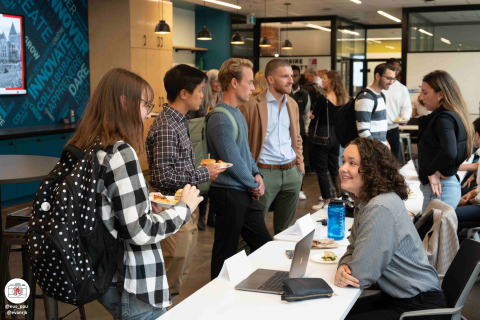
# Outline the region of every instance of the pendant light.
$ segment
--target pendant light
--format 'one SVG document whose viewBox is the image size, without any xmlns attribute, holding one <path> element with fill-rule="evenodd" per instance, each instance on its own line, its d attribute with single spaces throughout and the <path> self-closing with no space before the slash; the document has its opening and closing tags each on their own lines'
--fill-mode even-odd
<svg viewBox="0 0 480 320">
<path fill-rule="evenodd" d="M 284 42 L 281 49 L 284 50 L 291 50 L 293 49 L 293 45 L 292 44 L 288 38 L 288 23 L 289 25 L 288 18 L 288 6 L 292 4 L 290 3 L 285 3 L 285 4 L 287 8 L 287 38 Z"/>
<path fill-rule="evenodd" d="M 165 0 L 157 0 L 157 2 L 162 1 L 162 18 L 156 26 L 155 29 L 155 33 L 160 34 L 169 34 L 170 32 L 170 28 L 163 18 L 163 1 Z M 159 5 L 158 6 L 159 8 Z"/>
<path fill-rule="evenodd" d="M 199 32 L 197 35 L 197 40 L 212 40 L 212 36 L 210 31 L 206 28 L 205 23 L 206 23 L 205 12 L 205 0 L 204 3 L 204 26 Z"/>
<path fill-rule="evenodd" d="M 234 35 L 231 40 L 231 44 L 236 44 L 241 45 L 239 44 L 244 44 L 244 40 L 242 36 L 240 34 L 238 30 L 238 16 L 237 19 L 237 30 L 235 34 Z M 237 17 L 238 15 L 238 7 L 237 9 Z M 237 8 L 238 6 L 238 0 L 237 1 Z"/>
<path fill-rule="evenodd" d="M 266 23 L 264 28 L 265 32 L 265 34 L 261 41 L 259 45 L 259 47 L 271 47 L 271 43 L 267 36 L 266 35 Z M 266 14 L 266 0 L 265 1 L 265 19 L 267 15 Z"/>
</svg>

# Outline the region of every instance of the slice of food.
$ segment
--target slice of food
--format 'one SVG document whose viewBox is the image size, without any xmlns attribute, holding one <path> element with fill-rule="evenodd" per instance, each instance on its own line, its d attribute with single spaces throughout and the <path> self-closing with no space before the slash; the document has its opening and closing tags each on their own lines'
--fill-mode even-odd
<svg viewBox="0 0 480 320">
<path fill-rule="evenodd" d="M 154 201 L 159 201 L 168 199 L 164 196 L 162 195 L 154 195 L 153 197 Z"/>
<path fill-rule="evenodd" d="M 322 258 L 323 261 L 336 261 L 337 257 L 334 252 L 330 251 L 326 251 L 325 250 L 324 255 Z"/>
<path fill-rule="evenodd" d="M 215 167 L 215 159 L 202 159 L 201 162 L 201 167 Z"/>
<path fill-rule="evenodd" d="M 180 200 L 180 199 L 182 195 L 183 189 L 178 189 L 175 194 L 174 199 L 176 200 Z"/>
<path fill-rule="evenodd" d="M 395 119 L 395 122 L 404 122 L 408 120 L 404 117 L 400 117 L 400 118 Z"/>
</svg>

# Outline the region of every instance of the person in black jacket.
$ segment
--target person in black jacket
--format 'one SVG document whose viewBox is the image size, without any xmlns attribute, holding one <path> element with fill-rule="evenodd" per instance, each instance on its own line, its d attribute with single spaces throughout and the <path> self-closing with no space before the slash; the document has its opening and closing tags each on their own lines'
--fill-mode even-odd
<svg viewBox="0 0 480 320">
<path fill-rule="evenodd" d="M 314 108 L 311 112 L 311 120 L 308 131 L 311 140 L 311 147 L 310 149 L 312 162 L 317 174 L 321 193 L 324 203 L 336 197 L 335 181 L 338 174 L 339 163 L 339 143 L 336 138 L 335 133 L 335 122 L 337 110 L 346 103 L 348 102 L 348 97 L 344 85 L 338 72 L 333 70 L 327 72 L 323 77 L 323 89 L 327 91 L 326 95 L 320 96 L 317 100 Z M 318 137 L 328 137 L 328 145 L 318 144 Z M 319 210 L 324 205 L 320 203 L 312 207 L 313 210 Z"/>
<path fill-rule="evenodd" d="M 469 119 L 469 113 L 457 82 L 446 71 L 436 70 L 426 75 L 423 79 L 420 97 L 427 109 L 433 113 L 419 118 L 419 156 L 418 156 L 420 188 L 424 195 L 424 199 L 422 211 L 424 212 L 430 201 L 437 198 L 456 209 L 461 197 L 461 190 L 457 172 L 461 163 L 471 155 L 474 145 L 474 133 L 473 126 Z"/>
</svg>

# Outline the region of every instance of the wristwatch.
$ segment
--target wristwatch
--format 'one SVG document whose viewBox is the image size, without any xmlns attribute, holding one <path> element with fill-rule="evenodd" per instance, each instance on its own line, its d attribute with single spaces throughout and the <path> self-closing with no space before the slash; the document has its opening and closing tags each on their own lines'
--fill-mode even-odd
<svg viewBox="0 0 480 320">
<path fill-rule="evenodd" d="M 257 177 L 255 176 L 259 175 L 263 178 L 262 179 L 264 178 L 262 174 L 259 172 L 255 174 L 254 177 Z"/>
</svg>

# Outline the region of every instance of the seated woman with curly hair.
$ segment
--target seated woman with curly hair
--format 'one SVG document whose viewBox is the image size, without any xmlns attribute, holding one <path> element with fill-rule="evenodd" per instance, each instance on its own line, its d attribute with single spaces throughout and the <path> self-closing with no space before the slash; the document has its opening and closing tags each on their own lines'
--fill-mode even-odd
<svg viewBox="0 0 480 320">
<path fill-rule="evenodd" d="M 379 294 L 360 298 L 352 308 L 346 319 L 398 319 L 403 312 L 446 307 L 446 301 L 442 292 L 437 272 L 429 263 L 421 240 L 407 212 L 403 201 L 409 197 L 405 178 L 398 172 L 397 162 L 392 154 L 384 144 L 373 139 L 357 138 L 345 149 L 342 158 L 343 164 L 338 171 L 342 189 L 348 192 L 355 201 L 356 205 L 353 224 L 346 253 L 339 261 L 339 265 L 335 278 L 335 285 L 342 287 L 351 286 L 367 289 L 376 283 L 381 291 Z"/>
</svg>

